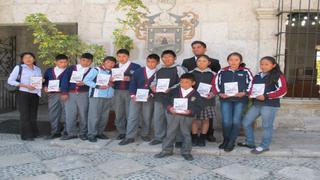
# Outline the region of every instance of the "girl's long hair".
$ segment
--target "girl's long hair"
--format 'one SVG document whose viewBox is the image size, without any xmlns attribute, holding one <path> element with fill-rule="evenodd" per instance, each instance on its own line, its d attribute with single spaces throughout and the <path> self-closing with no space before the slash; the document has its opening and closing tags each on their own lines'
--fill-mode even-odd
<svg viewBox="0 0 320 180">
<path fill-rule="evenodd" d="M 20 60 L 21 58 L 20 64 L 24 64 L 23 60 L 24 56 L 28 55 L 32 56 L 34 60 L 33 65 L 36 65 L 36 58 L 34 54 L 35 53 L 29 52 L 25 52 L 20 55 Z"/>
<path fill-rule="evenodd" d="M 262 58 L 261 57 L 260 63 L 263 60 L 267 60 L 272 63 L 272 64 L 276 66 L 269 72 L 269 75 L 266 81 L 266 84 L 267 86 L 277 83 L 278 80 L 280 75 L 284 75 L 283 74 L 278 63 L 276 62 L 275 58 L 274 58 L 270 56 L 266 56 Z"/>
</svg>

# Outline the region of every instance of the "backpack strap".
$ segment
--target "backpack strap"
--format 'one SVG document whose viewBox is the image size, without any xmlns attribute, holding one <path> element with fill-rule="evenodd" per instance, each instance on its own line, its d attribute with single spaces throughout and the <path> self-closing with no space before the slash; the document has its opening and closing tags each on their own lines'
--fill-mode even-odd
<svg viewBox="0 0 320 180">
<path fill-rule="evenodd" d="M 16 81 L 19 82 L 21 81 L 21 78 L 22 70 L 23 69 L 20 63 L 19 67 L 19 71 Z"/>
</svg>

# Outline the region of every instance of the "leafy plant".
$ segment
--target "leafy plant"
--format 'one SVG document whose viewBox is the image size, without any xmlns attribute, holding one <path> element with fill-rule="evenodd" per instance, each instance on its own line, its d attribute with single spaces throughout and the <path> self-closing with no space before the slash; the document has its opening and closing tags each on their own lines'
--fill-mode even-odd
<svg viewBox="0 0 320 180">
<path fill-rule="evenodd" d="M 145 6 L 141 0 L 120 0 L 117 6 L 116 10 L 120 11 L 124 11 L 126 12 L 125 19 L 117 19 L 121 27 L 117 28 L 113 31 L 114 40 L 114 44 L 117 49 L 124 48 L 130 50 L 134 49 L 133 40 L 127 35 L 126 34 L 127 30 L 130 30 L 135 31 L 135 27 L 136 23 L 140 21 L 140 19 L 145 12 L 149 12 L 149 11 L 146 6 Z"/>
<path fill-rule="evenodd" d="M 105 54 L 105 50 L 104 50 L 103 46 L 94 44 L 88 44 L 80 40 L 79 36 L 75 34 L 71 35 L 67 35 L 57 29 L 56 25 L 47 18 L 45 14 L 40 13 L 31 14 L 26 17 L 25 21 L 31 30 L 33 31 L 32 34 L 34 38 L 34 43 L 38 45 L 38 57 L 41 62 L 45 65 L 52 65 L 54 62 L 55 56 L 62 53 L 67 55 L 71 60 L 75 60 L 81 53 L 88 52 L 92 53 L 94 56 L 94 63 L 99 64 L 102 60 Z"/>
</svg>

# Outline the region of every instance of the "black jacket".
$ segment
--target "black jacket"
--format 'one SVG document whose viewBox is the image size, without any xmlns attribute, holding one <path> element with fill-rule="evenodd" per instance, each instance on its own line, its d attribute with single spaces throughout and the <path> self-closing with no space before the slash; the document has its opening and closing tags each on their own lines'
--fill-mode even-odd
<svg viewBox="0 0 320 180">
<path fill-rule="evenodd" d="M 190 71 L 194 70 L 197 66 L 195 57 L 190 57 L 192 58 L 184 59 L 182 65 L 182 66 L 186 68 L 187 68 L 188 71 Z M 221 67 L 219 61 L 220 60 L 210 58 L 211 65 L 210 63 L 209 68 L 216 73 L 221 69 Z"/>
</svg>

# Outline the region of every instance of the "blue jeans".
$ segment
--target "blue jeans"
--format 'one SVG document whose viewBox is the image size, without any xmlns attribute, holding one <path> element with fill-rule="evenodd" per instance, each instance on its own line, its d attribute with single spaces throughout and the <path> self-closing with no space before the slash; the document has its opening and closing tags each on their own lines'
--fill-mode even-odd
<svg viewBox="0 0 320 180">
<path fill-rule="evenodd" d="M 242 113 L 246 103 L 238 101 L 221 101 L 221 107 L 222 121 L 223 133 L 224 140 L 235 141 L 239 134 L 241 125 Z"/>
<path fill-rule="evenodd" d="M 279 107 L 253 105 L 247 113 L 244 118 L 243 122 L 243 126 L 245 131 L 246 137 L 246 143 L 250 145 L 255 145 L 253 128 L 252 126 L 254 121 L 261 115 L 262 121 L 263 134 L 262 141 L 260 145 L 263 149 L 268 149 L 271 143 L 273 130 L 273 124 L 275 117 L 276 114 L 279 109 Z"/>
</svg>

